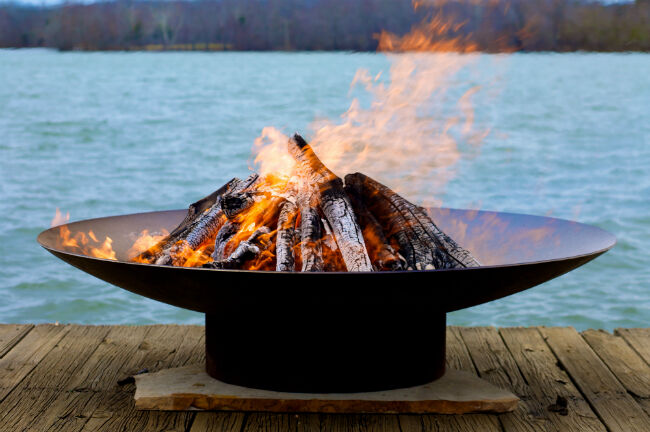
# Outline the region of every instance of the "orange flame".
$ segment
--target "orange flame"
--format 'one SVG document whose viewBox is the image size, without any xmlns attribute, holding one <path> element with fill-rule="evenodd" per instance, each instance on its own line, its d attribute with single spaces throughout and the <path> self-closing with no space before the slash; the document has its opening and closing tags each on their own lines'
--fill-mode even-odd
<svg viewBox="0 0 650 432">
<path fill-rule="evenodd" d="M 154 247 L 162 240 L 170 234 L 166 229 L 161 230 L 161 234 L 150 234 L 149 230 L 144 229 L 136 239 L 131 248 L 127 252 L 127 256 L 135 262 L 147 263 L 150 262 L 139 256 L 141 253 Z"/>
<path fill-rule="evenodd" d="M 67 225 L 61 225 L 59 229 L 59 237 L 57 240 L 57 247 L 67 251 L 109 260 L 116 260 L 116 255 L 112 248 L 113 241 L 110 237 L 106 236 L 102 242 L 99 241 L 93 231 L 89 231 L 87 234 L 81 231 L 77 232 L 73 235 Z"/>
</svg>

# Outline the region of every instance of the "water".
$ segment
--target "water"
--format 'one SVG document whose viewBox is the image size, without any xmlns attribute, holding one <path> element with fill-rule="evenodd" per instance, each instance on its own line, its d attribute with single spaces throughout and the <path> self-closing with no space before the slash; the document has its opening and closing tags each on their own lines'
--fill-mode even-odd
<svg viewBox="0 0 650 432">
<path fill-rule="evenodd" d="M 117 214 L 184 207 L 234 176 L 246 176 L 251 145 L 264 126 L 275 125 L 290 131 L 304 130 L 315 117 L 337 118 L 349 105 L 348 87 L 358 67 L 368 68 L 373 74 L 388 68 L 390 62 L 382 55 L 338 53 L 287 54 L 283 53 L 60 53 L 43 50 L 0 51 L 0 257 L 0 322 L 155 323 L 201 323 L 202 315 L 168 306 L 113 287 L 57 260 L 37 245 L 34 237 L 51 222 L 56 206 L 70 212 L 73 220 Z M 460 325 L 571 325 L 581 329 L 649 325 L 650 317 L 650 86 L 650 54 L 519 54 L 505 57 L 481 56 L 479 64 L 493 64 L 484 74 L 481 67 L 459 79 L 482 85 L 482 96 L 475 98 L 476 121 L 492 130 L 477 154 L 462 160 L 441 198 L 446 206 L 554 215 L 600 226 L 618 235 L 618 246 L 598 260 L 544 285 L 498 301 L 450 314 L 449 322 Z"/>
</svg>

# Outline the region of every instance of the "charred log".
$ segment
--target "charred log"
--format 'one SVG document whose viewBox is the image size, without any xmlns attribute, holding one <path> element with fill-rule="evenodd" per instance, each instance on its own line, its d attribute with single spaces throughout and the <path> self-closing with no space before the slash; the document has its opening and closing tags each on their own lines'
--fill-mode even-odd
<svg viewBox="0 0 650 432">
<path fill-rule="evenodd" d="M 469 252 L 458 245 L 441 231 L 433 222 L 422 208 L 411 203 L 384 185 L 360 173 L 348 174 L 345 179 L 347 185 L 361 192 L 362 200 L 377 219 L 387 230 L 389 237 L 393 237 L 399 246 L 399 251 L 405 258 L 409 267 L 418 270 L 434 268 L 442 269 L 447 268 L 459 268 L 479 266 L 478 262 L 473 258 Z"/>
<path fill-rule="evenodd" d="M 296 244 L 297 238 L 295 226 L 298 212 L 296 205 L 289 201 L 285 201 L 281 206 L 277 227 L 276 250 L 276 271 L 286 271 L 291 272 L 295 271 L 295 262 L 294 249 Z"/>
<path fill-rule="evenodd" d="M 289 153 L 293 156 L 297 163 L 298 172 L 318 202 L 329 224 L 348 271 L 372 271 L 372 264 L 368 255 L 361 230 L 357 222 L 350 202 L 343 189 L 343 182 L 321 162 L 307 142 L 300 135 L 296 134 L 288 142 Z"/>
<path fill-rule="evenodd" d="M 300 213 L 300 235 L 301 237 L 300 246 L 302 267 L 300 271 L 307 272 L 319 272 L 324 270 L 324 265 L 321 241 L 322 234 L 320 217 L 314 204 L 306 192 L 300 192 L 298 195 L 298 206 Z"/>
<path fill-rule="evenodd" d="M 177 242 L 185 238 L 192 227 L 196 225 L 203 216 L 205 212 L 217 205 L 223 195 L 232 190 L 242 183 L 242 179 L 234 178 L 211 194 L 190 205 L 183 221 L 165 238 L 155 245 L 134 258 L 135 261 L 143 262 L 154 262 L 159 265 L 168 264 L 171 262 L 169 255 L 170 248 Z"/>
<path fill-rule="evenodd" d="M 233 252 L 227 259 L 213 262 L 212 265 L 213 268 L 228 269 L 237 269 L 242 267 L 246 262 L 254 259 L 260 255 L 261 247 L 259 239 L 262 235 L 271 233 L 268 227 L 263 227 L 256 230 L 247 240 L 240 242 L 236 249 Z"/>
<path fill-rule="evenodd" d="M 350 200 L 362 230 L 369 256 L 373 264 L 374 269 L 378 271 L 394 271 L 405 270 L 406 261 L 395 251 L 386 238 L 381 225 L 363 202 L 361 195 L 361 191 L 356 187 L 350 184 L 346 184 L 345 190 Z"/>
</svg>

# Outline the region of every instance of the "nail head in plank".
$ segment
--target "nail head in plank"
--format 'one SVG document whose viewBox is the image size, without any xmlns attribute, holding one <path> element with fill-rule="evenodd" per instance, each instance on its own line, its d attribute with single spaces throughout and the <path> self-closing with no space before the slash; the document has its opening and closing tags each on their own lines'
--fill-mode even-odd
<svg viewBox="0 0 650 432">
<path fill-rule="evenodd" d="M 650 431 L 650 420 L 643 410 L 630 395 L 586 342 L 574 328 L 549 328 L 543 327 L 538 329 L 571 378 L 599 416 L 601 420 L 611 432 Z"/>
</svg>

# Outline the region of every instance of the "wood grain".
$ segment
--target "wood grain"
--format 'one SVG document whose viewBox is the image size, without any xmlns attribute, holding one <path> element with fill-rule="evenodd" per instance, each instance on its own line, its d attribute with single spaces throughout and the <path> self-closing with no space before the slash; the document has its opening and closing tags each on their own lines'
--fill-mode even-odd
<svg viewBox="0 0 650 432">
<path fill-rule="evenodd" d="M 26 324 L 22 325 L 18 324 L 0 324 L 0 359 L 8 352 L 35 326 L 31 324 Z"/>
<path fill-rule="evenodd" d="M 540 403 L 542 408 L 546 408 L 544 415 L 561 431 L 584 431 L 605 432 L 605 428 L 565 371 L 556 364 L 557 360 L 544 340 L 535 328 L 503 328 L 499 332 L 528 386 L 531 393 L 531 397 Z M 551 412 L 547 408 L 556 402 L 558 397 L 565 398 L 568 404 L 566 413 Z"/>
<path fill-rule="evenodd" d="M 650 365 L 650 328 L 632 328 L 628 329 L 622 328 L 615 329 L 615 334 L 623 337 L 626 341 L 643 359 L 646 363 Z"/>
<path fill-rule="evenodd" d="M 602 421 L 611 432 L 650 431 L 650 420 L 643 410 L 627 392 L 623 386 L 574 328 L 539 328 L 542 334 L 560 362 L 581 392 L 588 400 Z"/>
<path fill-rule="evenodd" d="M 582 336 L 605 364 L 637 402 L 645 410 L 646 414 L 650 414 L 650 367 L 626 342 L 622 337 L 613 335 L 603 330 L 589 330 L 582 332 Z"/>
<path fill-rule="evenodd" d="M 65 334 L 20 383 L 4 400 L 0 406 L 0 422 L 6 429 L 18 431 L 23 430 L 38 430 L 41 428 L 32 426 L 42 420 L 42 414 L 68 386 L 76 371 L 80 369 L 92 354 L 109 331 L 109 327 L 103 326 L 71 326 Z M 35 329 L 23 340 L 24 344 L 31 333 L 35 333 Z M 7 359 L 13 352 L 12 350 L 3 360 Z M 64 416 L 63 412 L 57 414 Z"/>
<path fill-rule="evenodd" d="M 516 361 L 508 350 L 496 329 L 492 327 L 468 328 L 461 328 L 460 333 L 467 346 L 471 356 L 480 376 L 493 384 L 511 391 L 521 399 L 518 409 L 513 412 L 500 416 L 500 420 L 503 425 L 505 431 L 554 431 L 558 430 L 550 420 L 545 406 L 534 398 L 533 392 L 518 368 Z"/>
<path fill-rule="evenodd" d="M 193 417 L 185 413 L 158 413 L 140 412 L 135 410 L 133 399 L 134 384 L 129 384 L 121 387 L 116 386 L 107 392 L 103 392 L 97 408 L 84 425 L 82 431 L 152 430 L 186 431 Z M 194 351 L 193 345 L 202 339 L 203 328 L 195 326 L 160 325 L 151 327 L 135 353 L 122 370 L 127 374 L 132 374 L 146 368 L 151 371 L 155 371 L 177 365 L 179 361 L 187 361 Z"/>
<path fill-rule="evenodd" d="M 35 327 L 0 360 L 0 402 L 2 402 L 10 393 L 36 366 L 43 358 L 59 341 L 67 332 L 68 328 L 63 326 L 47 325 L 40 325 Z M 0 403 L 0 411 L 2 408 L 2 403 Z"/>
</svg>

